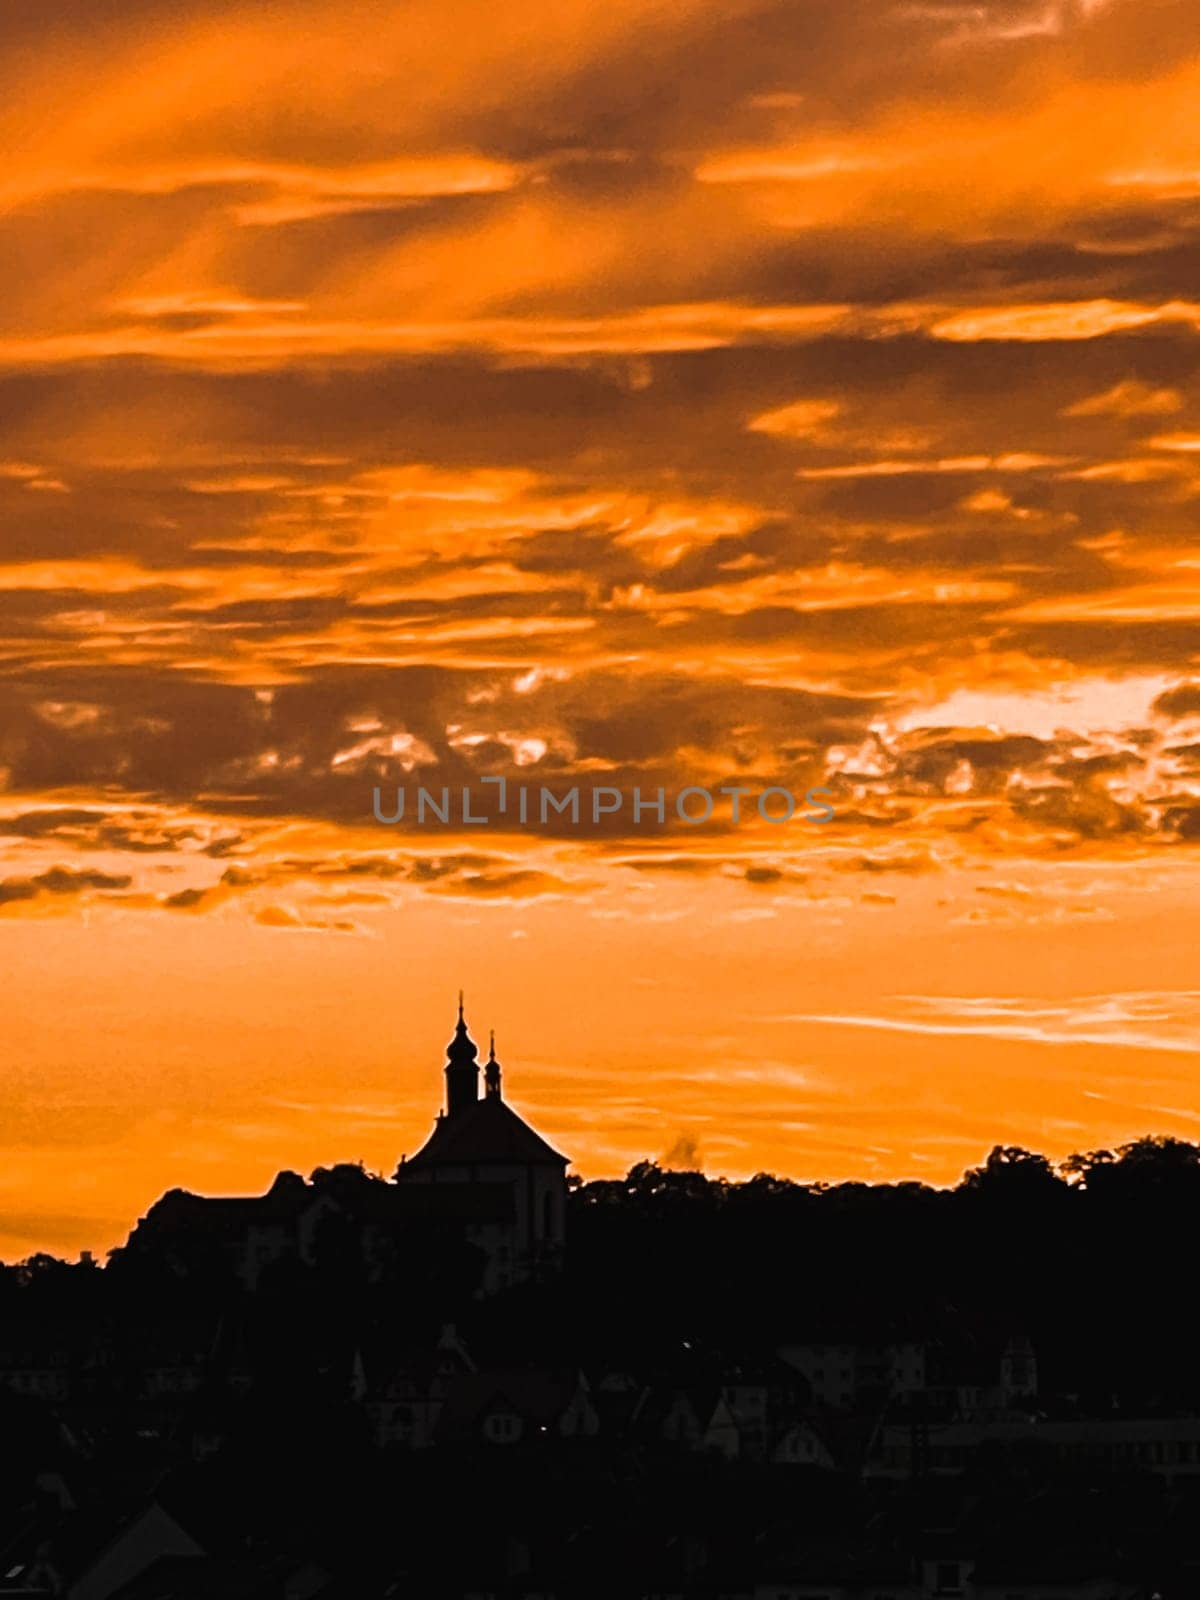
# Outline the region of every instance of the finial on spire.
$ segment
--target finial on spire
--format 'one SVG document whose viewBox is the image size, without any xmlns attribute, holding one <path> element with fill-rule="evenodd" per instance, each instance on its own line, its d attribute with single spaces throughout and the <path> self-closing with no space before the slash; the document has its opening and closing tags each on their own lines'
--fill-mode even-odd
<svg viewBox="0 0 1200 1600">
<path fill-rule="evenodd" d="M 458 1019 L 460 1023 L 464 1020 L 464 991 L 460 988 L 459 992 L 458 1007 Z"/>
<path fill-rule="evenodd" d="M 494 1029 L 489 1030 L 489 1061 L 495 1061 L 495 1038 Z"/>
</svg>

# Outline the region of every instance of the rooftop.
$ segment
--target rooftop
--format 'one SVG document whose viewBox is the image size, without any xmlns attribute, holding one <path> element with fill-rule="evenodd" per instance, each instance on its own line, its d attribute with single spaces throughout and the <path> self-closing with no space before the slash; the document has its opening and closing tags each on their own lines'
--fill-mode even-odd
<svg viewBox="0 0 1200 1600">
<path fill-rule="evenodd" d="M 440 1116 L 429 1139 L 401 1169 L 402 1176 L 410 1169 L 419 1170 L 442 1166 L 502 1164 L 544 1164 L 565 1166 L 568 1159 L 556 1151 L 499 1096 L 489 1096 L 479 1100 L 452 1116 Z"/>
</svg>

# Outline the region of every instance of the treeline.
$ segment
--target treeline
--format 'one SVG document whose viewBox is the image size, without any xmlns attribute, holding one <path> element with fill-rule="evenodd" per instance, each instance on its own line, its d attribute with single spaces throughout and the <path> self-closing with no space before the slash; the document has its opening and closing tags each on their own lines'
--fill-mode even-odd
<svg viewBox="0 0 1200 1600">
<path fill-rule="evenodd" d="M 629 1323 L 727 1347 L 760 1333 L 766 1346 L 785 1338 L 869 1343 L 912 1338 L 960 1349 L 996 1350 L 1009 1336 L 1027 1336 L 1037 1351 L 1044 1392 L 1085 1397 L 1091 1407 L 1200 1405 L 1200 1280 L 1194 1268 L 1192 1242 L 1200 1225 L 1200 1145 L 1172 1138 L 1144 1137 L 1116 1149 L 1083 1152 L 1058 1165 L 1026 1149 L 998 1146 L 952 1190 L 915 1183 L 798 1184 L 764 1174 L 741 1184 L 641 1164 L 621 1180 L 582 1184 L 572 1194 L 569 1270 L 573 1294 L 587 1305 L 598 1344 L 616 1349 Z"/>
<path fill-rule="evenodd" d="M 311 1268 L 292 1264 L 264 1277 L 259 1293 L 247 1298 L 202 1240 L 183 1275 L 127 1251 L 114 1251 L 107 1265 L 65 1263 L 43 1254 L 0 1270 L 0 1318 L 64 1317 L 83 1320 L 152 1311 L 219 1312 L 226 1301 L 255 1301 L 254 1319 L 275 1328 L 336 1324 L 353 1340 L 364 1326 L 422 1338 L 452 1320 L 494 1358 L 644 1370 L 677 1362 L 681 1350 L 755 1359 L 788 1341 L 875 1343 L 916 1339 L 948 1352 L 976 1350 L 987 1363 L 1012 1336 L 1033 1342 L 1043 1395 L 1095 1408 L 1200 1408 L 1200 1285 L 1192 1250 L 1200 1220 L 1200 1144 L 1148 1136 L 1113 1150 L 1088 1151 L 1057 1165 L 1029 1150 L 1000 1146 L 950 1190 L 913 1182 L 804 1184 L 765 1174 L 737 1183 L 641 1162 L 622 1179 L 570 1183 L 566 1269 L 561 1280 L 514 1289 L 488 1302 L 474 1299 L 479 1263 L 462 1239 L 416 1235 L 384 1276 L 364 1281 L 335 1236 Z M 355 1166 L 314 1173 L 314 1181 L 346 1197 L 383 1182 Z"/>
</svg>

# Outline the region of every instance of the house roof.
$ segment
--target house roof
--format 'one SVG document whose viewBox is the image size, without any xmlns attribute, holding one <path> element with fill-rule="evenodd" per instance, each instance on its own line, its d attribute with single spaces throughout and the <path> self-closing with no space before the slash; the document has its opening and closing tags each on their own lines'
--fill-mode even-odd
<svg viewBox="0 0 1200 1600">
<path fill-rule="evenodd" d="M 190 1549 L 194 1557 L 200 1553 L 201 1546 L 164 1507 L 152 1499 L 124 1517 L 114 1505 L 99 1502 L 60 1520 L 43 1513 L 28 1523 L 14 1539 L 0 1546 L 4 1564 L 0 1571 L 27 1570 L 38 1562 L 40 1549 L 45 1551 L 53 1569 L 69 1582 L 77 1581 L 95 1570 L 110 1552 L 120 1549 L 135 1557 L 145 1554 L 147 1562 L 170 1550 Z"/>
<path fill-rule="evenodd" d="M 266 1193 L 259 1196 L 202 1196 L 180 1189 L 171 1190 L 158 1199 L 136 1226 L 128 1242 L 133 1245 L 143 1244 L 162 1232 L 169 1232 L 182 1225 L 191 1231 L 201 1226 L 207 1233 L 219 1236 L 236 1236 L 252 1226 L 293 1226 L 296 1218 L 313 1200 L 313 1191 L 301 1178 L 290 1174 L 280 1174 Z"/>
<path fill-rule="evenodd" d="M 534 1164 L 566 1166 L 568 1159 L 557 1152 L 499 1096 L 485 1096 L 452 1117 L 440 1116 L 430 1137 L 418 1152 L 401 1167 L 401 1177 L 410 1169 L 424 1169 L 446 1166 L 505 1164 L 527 1165 Z"/>
<path fill-rule="evenodd" d="M 518 1370 L 464 1374 L 452 1382 L 437 1424 L 437 1438 L 442 1442 L 466 1441 L 475 1437 L 475 1432 L 488 1414 L 497 1409 L 512 1410 L 532 1425 L 547 1428 L 556 1424 L 581 1388 L 581 1375 L 573 1370 Z"/>
<path fill-rule="evenodd" d="M 272 1226 L 293 1234 L 302 1219 L 329 1210 L 358 1222 L 391 1228 L 410 1222 L 441 1222 L 504 1223 L 513 1221 L 516 1207 L 510 1183 L 455 1183 L 405 1187 L 367 1176 L 336 1191 L 305 1184 L 282 1185 L 279 1178 L 266 1195 L 246 1197 L 207 1197 L 176 1190 L 163 1197 L 139 1224 L 130 1242 L 140 1246 L 181 1233 L 237 1243 L 253 1228 Z M 454 1155 L 453 1161 L 548 1159 L 529 1155 L 478 1157 Z M 554 1159 L 548 1147 L 516 1117 L 518 1125 Z M 210 1329 L 202 1343 L 211 1344 Z M 179 1340 L 178 1349 L 184 1349 L 187 1341 Z"/>
</svg>

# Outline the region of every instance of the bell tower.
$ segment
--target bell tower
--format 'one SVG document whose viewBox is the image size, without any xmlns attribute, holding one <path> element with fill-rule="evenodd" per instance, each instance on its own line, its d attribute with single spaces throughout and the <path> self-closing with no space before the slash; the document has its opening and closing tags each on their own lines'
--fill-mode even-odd
<svg viewBox="0 0 1200 1600">
<path fill-rule="evenodd" d="M 495 1038 L 493 1030 L 490 1035 L 489 1050 L 489 1055 L 485 1068 L 485 1096 L 490 1099 L 501 1099 L 501 1067 L 495 1055 Z"/>
<path fill-rule="evenodd" d="M 457 1022 L 454 1036 L 447 1048 L 446 1081 L 446 1116 L 452 1120 L 478 1102 L 478 1049 L 470 1037 L 465 1021 L 463 995 L 460 990 Z"/>
</svg>

